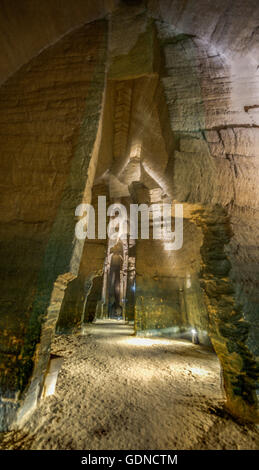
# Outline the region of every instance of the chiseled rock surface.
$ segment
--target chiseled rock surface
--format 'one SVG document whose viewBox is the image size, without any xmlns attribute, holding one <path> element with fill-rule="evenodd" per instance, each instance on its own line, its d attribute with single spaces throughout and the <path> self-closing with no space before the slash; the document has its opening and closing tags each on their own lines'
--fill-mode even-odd
<svg viewBox="0 0 259 470">
<path fill-rule="evenodd" d="M 241 0 L 234 1 L 228 0 L 224 1 L 220 0 L 202 0 L 198 2 L 191 0 L 184 2 L 180 0 L 149 0 L 148 5 L 150 10 L 155 17 L 164 21 L 172 25 L 177 31 L 197 36 L 213 44 L 223 53 L 228 54 L 248 51 L 258 55 L 258 31 L 259 7 L 256 0 L 249 0 L 245 3 Z"/>
<path fill-rule="evenodd" d="M 13 74 L 23 65 L 39 54 L 43 50 L 57 42 L 65 35 L 85 24 L 104 17 L 118 4 L 118 0 L 97 0 L 93 1 L 77 0 L 71 3 L 71 0 L 62 0 L 62 7 L 59 0 L 47 0 L 43 3 L 39 1 L 30 2 L 30 0 L 24 0 L 18 3 L 14 0 L 3 0 L 0 12 L 0 22 L 1 26 L 0 31 L 2 48 L 1 59 L 0 82 L 4 82 L 6 78 Z"/>
<path fill-rule="evenodd" d="M 228 398 L 228 406 L 235 415 L 239 412 L 249 419 L 258 419 L 257 402 L 255 390 L 258 382 L 258 368 L 257 364 L 259 331 L 256 310 L 258 304 L 257 287 L 259 255 L 255 239 L 259 235 L 258 214 L 259 205 L 258 188 L 259 179 L 258 164 L 258 128 L 249 121 L 249 113 L 233 105 L 233 98 L 230 84 L 233 79 L 228 61 L 219 54 L 212 53 L 212 47 L 195 38 L 175 33 L 172 28 L 156 22 L 161 46 L 165 52 L 165 62 L 163 83 L 170 116 L 171 128 L 176 138 L 176 150 L 172 159 L 173 192 L 177 200 L 193 204 L 201 203 L 211 211 L 203 223 L 196 219 L 203 229 L 204 241 L 201 250 L 204 266 L 201 272 L 203 279 L 202 285 L 206 293 L 210 322 L 212 341 L 221 361 Z"/>
<path fill-rule="evenodd" d="M 3 260 L 1 267 L 2 275 L 1 351 L 2 355 L 1 391 L 7 398 L 15 402 L 27 385 L 33 366 L 35 348 L 40 339 L 42 318 L 47 317 L 47 307 L 51 308 L 53 284 L 61 273 L 78 270 L 80 258 L 80 244 L 73 244 L 74 234 L 74 213 L 85 192 L 87 178 L 93 179 L 95 164 L 91 164 L 99 123 L 103 96 L 107 42 L 107 24 L 105 19 L 84 27 L 69 35 L 37 57 L 6 82 L 0 91 L 1 151 L 2 217 L 1 221 Z M 46 362 L 50 346 L 49 341 L 42 341 L 39 361 Z M 38 394 L 35 384 L 33 393 Z M 56 327 L 53 320 L 52 330 Z"/>
<path fill-rule="evenodd" d="M 13 374 L 1 376 L 9 398 L 16 403 L 18 390 L 24 389 L 32 370 L 35 346 L 40 343 L 32 388 L 35 397 L 48 356 L 51 333 L 65 289 L 64 284 L 68 285 L 62 306 L 63 323 L 72 330 L 80 324 L 84 310 L 84 293 L 90 292 L 94 280 L 101 276 L 106 247 L 104 242 L 93 244 L 74 243 L 74 208 L 83 198 L 90 203 L 95 174 L 110 190 L 110 198 L 131 197 L 139 203 L 164 198 L 186 203 L 189 227 L 195 224 L 201 229 L 187 231 L 185 250 L 173 258 L 164 254 L 157 258 L 162 246 L 153 246 L 150 258 L 146 255 L 151 248 L 147 242 L 137 245 L 137 320 L 147 319 L 152 328 L 157 326 L 156 311 L 160 312 L 159 325 L 168 326 L 172 317 L 180 324 L 183 294 L 189 303 L 191 317 L 202 329 L 208 326 L 213 345 L 221 361 L 228 407 L 232 412 L 250 420 L 259 420 L 255 390 L 258 380 L 258 275 L 259 198 L 258 194 L 259 94 L 256 44 L 258 40 L 258 2 L 209 1 L 149 0 L 147 10 L 142 3 L 131 7 L 115 2 L 105 3 L 99 12 L 99 1 L 92 15 L 112 10 L 108 41 L 106 20 L 83 27 L 67 36 L 32 60 L 4 84 L 0 90 L 2 206 L 2 220 L 5 262 L 2 263 L 4 310 L 8 317 L 2 315 L 2 345 L 5 369 Z M 187 265 L 197 286 L 199 276 L 206 300 L 203 319 L 194 313 L 201 306 L 199 287 L 190 293 L 180 294 L 187 272 Z M 21 57 L 6 60 L 3 76 L 32 55 L 33 50 L 25 46 Z M 42 38 L 46 45 L 80 18 L 80 13 Z M 41 330 L 40 321 L 49 307 L 51 326 Z M 158 306 L 162 296 L 168 304 Z M 71 276 L 59 278 L 62 274 L 71 272 Z M 97 300 L 93 289 L 91 303 Z M 170 304 L 171 290 L 175 300 Z M 142 282 L 147 273 L 150 280 Z M 51 299 L 54 282 L 56 291 Z M 156 199 L 154 191 L 162 193 Z M 175 261 L 174 277 L 171 269 Z"/>
</svg>

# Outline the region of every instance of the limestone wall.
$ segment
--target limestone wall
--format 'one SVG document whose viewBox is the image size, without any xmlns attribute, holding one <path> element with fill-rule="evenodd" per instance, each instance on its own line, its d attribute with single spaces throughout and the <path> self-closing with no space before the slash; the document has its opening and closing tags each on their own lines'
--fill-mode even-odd
<svg viewBox="0 0 259 470">
<path fill-rule="evenodd" d="M 9 427 L 25 396 L 20 418 L 36 404 L 47 365 L 51 340 L 58 317 L 58 332 L 74 332 L 81 328 L 83 321 L 91 320 L 101 289 L 101 280 L 107 248 L 106 240 L 77 241 L 74 236 L 76 206 L 82 202 L 91 202 L 93 184 L 95 206 L 98 194 L 107 194 L 111 200 L 127 199 L 136 203 L 184 202 L 184 246 L 177 252 L 167 252 L 161 241 L 138 240 L 136 246 L 136 292 L 130 303 L 135 307 L 135 326 L 137 331 L 194 328 L 201 332 L 208 332 L 222 366 L 228 408 L 233 413 L 250 420 L 258 420 L 256 389 L 258 385 L 258 282 L 259 188 L 258 155 L 258 101 L 259 96 L 256 42 L 257 7 L 249 14 L 252 2 L 226 2 L 202 2 L 150 1 L 128 7 L 125 2 L 97 3 L 90 11 L 97 16 L 112 10 L 109 28 L 105 19 L 83 26 L 39 54 L 4 83 L 0 90 L 1 200 L 1 260 L 2 298 L 0 324 L 1 373 L 1 427 Z M 77 22 L 81 16 L 75 12 L 75 17 L 49 32 L 31 50 L 24 42 L 19 59 L 5 53 L 3 77 Z M 231 29 L 227 27 L 232 10 L 238 16 Z M 244 34 L 245 13 L 250 15 L 246 27 L 252 35 Z M 239 54 L 247 49 L 251 50 L 251 55 Z"/>
<path fill-rule="evenodd" d="M 101 115 L 104 88 L 107 39 L 107 25 L 105 20 L 81 28 L 41 54 L 6 82 L 0 91 L 1 119 L 0 143 L 1 147 L 2 209 L 1 229 L 2 253 L 1 276 L 2 280 L 1 325 L 1 397 L 6 401 L 1 403 L 1 415 L 4 421 L 7 406 L 14 409 L 19 406 L 22 392 L 26 392 L 33 369 L 35 374 L 29 393 L 31 404 L 35 402 L 40 391 L 43 371 L 47 364 L 51 338 L 59 310 L 56 304 L 57 296 L 53 296 L 53 288 L 60 275 L 67 273 L 77 276 L 83 244 L 74 239 L 75 209 L 84 197 L 89 201 L 96 164 L 99 120 Z M 56 312 L 42 337 L 42 322 L 47 322 L 52 311 Z M 72 281 L 65 277 L 61 283 Z M 9 411 L 9 421 L 14 418 Z M 59 295 L 59 307 L 62 300 Z"/>
<path fill-rule="evenodd" d="M 233 106 L 230 64 L 205 43 L 195 38 L 178 34 L 163 24 L 157 24 L 161 45 L 164 51 L 165 64 L 163 81 L 170 117 L 171 127 L 175 134 L 176 148 L 170 167 L 171 173 L 167 177 L 177 200 L 192 204 L 202 203 L 207 209 L 207 221 L 199 221 L 199 211 L 193 210 L 195 220 L 203 229 L 204 241 L 201 251 L 204 267 L 201 271 L 201 277 L 206 280 L 202 285 L 205 290 L 207 307 L 209 312 L 210 334 L 214 346 L 223 366 L 223 374 L 225 378 L 225 386 L 229 398 L 228 405 L 232 412 L 241 413 L 249 419 L 257 419 L 255 388 L 258 380 L 258 369 L 256 363 L 258 337 L 258 320 L 255 312 L 258 299 L 256 292 L 258 273 L 256 266 L 255 237 L 258 232 L 258 176 L 257 127 L 243 110 Z"/>
</svg>

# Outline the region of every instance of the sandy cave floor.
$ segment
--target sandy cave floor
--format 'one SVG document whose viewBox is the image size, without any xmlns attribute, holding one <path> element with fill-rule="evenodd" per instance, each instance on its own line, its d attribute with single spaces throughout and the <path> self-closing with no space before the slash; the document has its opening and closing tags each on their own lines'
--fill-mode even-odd
<svg viewBox="0 0 259 470">
<path fill-rule="evenodd" d="M 86 328 L 84 336 L 57 336 L 52 347 L 52 352 L 65 358 L 58 380 L 55 394 L 43 400 L 26 425 L 21 431 L 1 434 L 0 441 L 0 449 L 85 449 L 90 450 L 107 449 L 154 449 L 158 450 L 175 449 L 259 449 L 259 431 L 251 425 L 241 424 L 231 418 L 223 409 L 223 398 L 220 386 L 220 370 L 217 357 L 205 348 L 184 340 L 148 339 L 133 336 L 132 328 L 120 322 L 106 320 L 95 323 Z"/>
</svg>

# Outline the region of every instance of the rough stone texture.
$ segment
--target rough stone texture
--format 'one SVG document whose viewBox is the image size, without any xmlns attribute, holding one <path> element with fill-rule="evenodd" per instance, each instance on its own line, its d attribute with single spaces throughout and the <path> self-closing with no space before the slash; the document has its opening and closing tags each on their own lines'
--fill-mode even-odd
<svg viewBox="0 0 259 470">
<path fill-rule="evenodd" d="M 210 321 L 209 325 L 210 337 L 223 369 L 224 386 L 227 398 L 227 406 L 235 416 L 241 416 L 252 421 L 258 421 L 258 413 L 256 391 L 256 385 L 258 378 L 258 368 L 254 356 L 245 343 L 249 333 L 249 323 L 245 320 L 242 310 L 242 304 L 238 303 L 235 297 L 233 284 L 229 276 L 231 265 L 224 249 L 224 245 L 230 242 L 231 232 L 228 216 L 219 209 L 213 213 L 201 217 L 204 234 L 204 241 L 201 252 L 204 265 L 201 273 L 203 278 L 202 286 L 205 290 Z"/>
<path fill-rule="evenodd" d="M 245 2 L 238 0 L 233 3 L 232 0 L 223 1 L 221 0 L 202 0 L 198 2 L 191 0 L 184 2 L 180 0 L 149 0 L 149 8 L 153 15 L 172 25 L 177 31 L 200 37 L 215 45 L 219 51 L 227 53 L 244 52 L 247 50 L 256 56 L 257 53 L 256 46 L 258 40 L 257 29 L 259 14 L 259 10 L 258 3 L 253 0 Z"/>
<path fill-rule="evenodd" d="M 21 431 L 0 435 L 0 449 L 39 450 L 79 450 L 85 454 L 85 449 L 108 450 L 122 449 L 129 452 L 133 449 L 167 449 L 171 453 L 172 449 L 205 450 L 257 450 L 259 443 L 259 431 L 252 426 L 232 418 L 223 408 L 224 398 L 220 384 L 220 366 L 217 357 L 206 348 L 181 340 L 170 340 L 162 338 L 145 338 L 133 336 L 133 328 L 116 321 L 103 320 L 89 326 L 84 335 L 62 336 L 55 337 L 52 347 L 52 352 L 63 356 L 64 362 L 58 378 L 55 394 L 42 401 L 32 417 Z"/>
<path fill-rule="evenodd" d="M 114 202 L 124 198 L 137 203 L 180 202 L 185 204 L 184 248 L 173 255 L 165 252 L 161 242 L 140 241 L 136 248 L 136 299 L 131 299 L 136 311 L 136 330 L 195 326 L 200 334 L 207 329 L 221 363 L 228 408 L 232 413 L 250 420 L 258 420 L 256 392 L 258 385 L 258 304 L 259 256 L 258 252 L 259 224 L 258 127 L 259 123 L 258 48 L 258 1 L 167 1 L 151 0 L 129 7 L 123 2 L 114 10 L 115 3 L 103 3 L 102 14 L 111 9 L 109 44 L 106 39 L 105 22 L 94 23 L 73 33 L 45 51 L 14 75 L 0 90 L 1 115 L 3 239 L 3 313 L 1 343 L 5 369 L 10 372 L 4 382 L 9 398 L 5 410 L 16 406 L 17 391 L 23 389 L 31 372 L 33 352 L 39 343 L 39 366 L 33 386 L 37 396 L 38 376 L 48 358 L 48 346 L 61 302 L 60 331 L 73 331 L 81 326 L 85 314 L 96 299 L 94 280 L 100 279 L 107 250 L 106 241 L 73 243 L 75 205 L 83 199 L 89 203 L 97 166 L 95 184 L 101 184 Z M 78 18 L 77 13 L 68 23 L 66 12 L 64 24 L 43 35 L 41 45 L 36 40 L 34 52 L 25 45 L 19 60 L 15 55 L 4 61 L 3 76 L 61 33 Z M 107 82 L 103 112 L 100 120 L 106 50 L 108 54 Z M 48 312 L 51 324 L 50 328 L 40 330 L 40 318 Z M 5 56 L 9 46 L 5 39 L 3 49 Z M 10 208 L 10 193 L 13 203 Z"/>
<path fill-rule="evenodd" d="M 184 224 L 183 230 L 185 242 L 179 251 L 166 251 L 164 242 L 159 240 L 136 240 L 136 292 L 135 315 L 135 329 L 143 334 L 145 330 L 154 330 L 145 333 L 154 334 L 166 334 L 172 336 L 187 331 L 196 326 L 202 331 L 207 329 L 206 319 L 207 315 L 198 282 L 194 292 L 187 294 L 188 288 L 184 294 L 184 307 L 181 298 L 184 284 L 191 278 L 198 275 L 200 267 L 200 247 L 202 243 L 202 236 L 200 230 L 186 218 Z M 172 227 L 174 227 L 174 219 L 172 219 Z"/>
<path fill-rule="evenodd" d="M 154 280 L 137 273 L 136 278 L 136 293 L 135 316 L 135 328 L 138 333 L 152 334 L 152 330 L 163 330 L 172 328 L 173 332 L 176 329 L 177 334 L 181 331 L 182 319 L 180 308 L 179 289 L 177 279 L 171 278 L 162 278 L 161 274 L 158 279 Z M 137 247 L 137 256 L 141 252 Z"/>
<path fill-rule="evenodd" d="M 3 60 L 1 74 L 2 80 L 13 73 L 23 64 L 28 61 L 41 50 L 47 47 L 76 26 L 92 21 L 118 9 L 118 1 L 106 0 L 96 0 L 95 2 L 82 0 L 75 0 L 72 5 L 69 0 L 62 0 L 62 14 L 60 14 L 60 3 L 56 0 L 45 0 L 44 4 L 39 1 L 20 0 L 18 6 L 16 0 L 1 0 L 1 39 Z M 243 59 L 250 61 L 254 56 L 256 65 L 258 61 L 258 29 L 259 8 L 256 0 L 237 1 L 227 0 L 199 0 L 189 0 L 185 2 L 181 0 L 148 0 L 147 5 L 149 15 L 170 24 L 180 33 L 194 35 L 213 44 L 221 52 L 230 57 L 236 58 L 237 54 L 243 53 Z M 124 54 L 128 51 L 128 47 L 134 47 L 136 37 L 143 32 L 143 18 L 135 16 L 135 23 L 130 24 L 129 12 L 121 28 L 118 32 L 118 41 L 113 41 L 112 45 L 118 54 Z M 141 13 L 144 9 L 144 4 L 138 6 L 132 5 L 129 10 Z M 117 22 L 118 26 L 122 20 L 120 15 Z M 127 30 L 129 37 L 124 37 Z"/>
<path fill-rule="evenodd" d="M 221 361 L 228 399 L 227 403 L 232 412 L 251 420 L 258 420 L 255 390 L 258 377 L 256 359 L 258 339 L 258 330 L 255 312 L 257 299 L 256 290 L 258 272 L 255 266 L 255 236 L 258 232 L 258 193 L 257 128 L 247 123 L 247 116 L 243 122 L 243 113 L 233 106 L 230 87 L 231 73 L 226 61 L 221 59 L 219 54 L 212 54 L 206 43 L 183 35 L 178 35 L 166 26 L 157 23 L 161 45 L 165 53 L 164 84 L 172 131 L 176 133 L 176 151 L 172 159 L 168 181 L 172 183 L 175 199 L 193 204 L 201 203 L 212 211 L 209 225 L 204 232 L 205 238 L 202 250 L 203 258 L 210 281 L 203 285 L 206 291 L 210 322 L 210 333 L 212 341 Z M 238 337 L 240 346 L 236 350 L 234 359 L 229 359 Z M 220 207 L 224 208 L 222 217 L 220 221 Z M 187 80 L 183 79 L 185 73 L 189 73 Z M 224 345 L 217 348 L 217 342 Z M 225 330 L 226 318 L 229 323 Z M 211 259 L 206 258 L 209 251 Z M 247 262 L 240 263 L 241 258 Z M 220 99 L 214 102 L 217 95 Z M 252 321 L 249 326 L 249 317 Z"/>
<path fill-rule="evenodd" d="M 106 21 L 101 21 L 76 31 L 45 51 L 6 82 L 0 92 L 1 114 L 1 141 L 2 217 L 1 232 L 3 256 L 1 271 L 3 297 L 1 307 L 1 359 L 1 394 L 15 406 L 21 392 L 26 389 L 35 361 L 35 348 L 40 341 L 42 320 L 48 320 L 48 310 L 51 306 L 53 286 L 59 275 L 70 272 L 76 275 L 79 265 L 83 243 L 74 241 L 74 210 L 84 197 L 89 200 L 97 156 L 96 141 L 103 96 L 106 49 Z M 42 374 L 48 362 L 49 337 L 44 343 L 44 351 L 38 360 L 42 362 Z M 37 378 L 39 389 L 43 375 Z M 35 384 L 33 392 L 36 397 L 38 392 Z M 1 404 L 3 414 L 6 405 Z M 56 305 L 53 312 L 59 313 Z"/>
<path fill-rule="evenodd" d="M 97 276 L 93 279 L 92 284 L 91 290 L 88 295 L 85 309 L 84 314 L 84 323 L 88 323 L 93 321 L 96 317 L 96 312 L 97 304 L 101 299 L 103 280 L 103 276 Z"/>
<path fill-rule="evenodd" d="M 56 334 L 68 334 L 74 332 L 80 331 L 82 324 L 82 313 L 85 302 L 85 293 L 82 284 L 79 282 L 77 277 L 73 277 L 71 281 L 68 284 L 65 293 L 58 315 L 56 325 Z"/>
<path fill-rule="evenodd" d="M 107 247 L 107 239 L 86 239 L 85 240 L 77 276 L 69 285 L 61 307 L 57 325 L 57 333 L 67 333 L 80 332 L 84 322 L 87 321 L 88 315 L 85 310 L 88 310 L 88 299 L 96 277 L 100 278 L 103 273 L 104 264 Z M 108 188 L 104 185 L 99 185 L 93 186 L 91 203 L 95 211 L 95 230 L 97 236 L 98 226 L 98 196 L 106 196 L 107 208 L 109 204 Z M 101 286 L 99 292 L 100 296 L 96 301 L 101 299 Z M 93 293 L 94 299 L 96 295 L 96 288 Z M 94 316 L 91 316 L 91 321 L 93 320 Z M 91 310 L 92 313 L 92 305 Z"/>
<path fill-rule="evenodd" d="M 1 61 L 0 82 L 3 82 L 6 78 L 14 73 L 24 64 L 28 62 L 41 51 L 59 40 L 61 37 L 82 25 L 104 17 L 107 14 L 117 5 L 118 1 L 108 0 L 76 0 L 72 2 L 69 0 L 62 0 L 62 6 L 59 0 L 46 0 L 43 2 L 36 0 L 20 0 L 19 3 L 15 0 L 1 0 L 0 16 L 1 32 L 0 40 L 2 45 Z"/>
</svg>

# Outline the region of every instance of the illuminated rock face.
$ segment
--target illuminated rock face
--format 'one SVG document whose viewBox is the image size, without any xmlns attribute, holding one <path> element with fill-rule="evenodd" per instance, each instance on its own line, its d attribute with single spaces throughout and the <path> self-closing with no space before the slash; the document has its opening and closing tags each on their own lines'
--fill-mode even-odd
<svg viewBox="0 0 259 470">
<path fill-rule="evenodd" d="M 62 303 L 56 327 L 56 333 L 61 334 L 76 333 L 80 331 L 83 323 L 89 321 L 89 318 L 93 320 L 97 301 L 101 299 L 97 295 L 96 289 L 102 279 L 104 262 L 107 248 L 107 240 L 90 239 L 86 239 L 84 245 L 78 269 L 78 276 L 73 278 L 66 290 Z M 104 185 L 95 185 L 92 190 L 91 203 L 95 211 L 95 224 L 97 233 L 98 221 L 98 196 L 106 196 L 107 203 L 109 203 L 109 196 L 107 189 Z M 91 307 L 89 311 L 89 304 L 91 301 Z M 102 290 L 100 286 L 99 293 Z"/>
<path fill-rule="evenodd" d="M 225 213 L 219 214 L 223 209 L 219 209 L 212 214 L 205 214 L 201 216 L 201 221 L 204 231 L 204 241 L 201 251 L 203 261 L 202 276 L 202 286 L 205 292 L 209 316 L 209 328 L 211 341 L 222 365 L 224 382 L 227 399 L 227 405 L 230 411 L 236 415 L 242 415 L 251 421 L 256 420 L 258 415 L 256 391 L 256 384 L 258 377 L 258 370 L 253 349 L 248 346 L 248 339 L 250 326 L 235 295 L 235 288 L 229 276 L 231 265 L 224 249 L 224 245 L 230 243 L 231 231 L 228 217 Z"/>
<path fill-rule="evenodd" d="M 258 299 L 255 293 L 258 270 L 255 266 L 255 261 L 258 257 L 254 235 L 258 236 L 258 192 L 256 188 L 258 173 L 257 142 L 258 129 L 246 115 L 243 128 L 240 124 L 244 112 L 231 109 L 231 94 L 227 84 L 228 66 L 200 42 L 183 36 L 174 41 L 170 37 L 170 28 L 160 30 L 161 41 L 165 50 L 165 88 L 172 126 L 178 145 L 175 152 L 172 174 L 174 182 L 174 195 L 177 200 L 193 204 L 202 203 L 206 209 L 205 214 L 197 211 L 193 219 L 202 229 L 204 238 L 201 250 L 202 261 L 200 275 L 208 311 L 210 338 L 221 362 L 228 406 L 231 411 L 252 420 L 258 420 L 256 389 L 258 382 L 258 368 L 256 360 L 258 356 L 258 321 L 255 312 L 258 307 Z M 188 80 L 183 81 L 183 75 L 189 70 Z"/>
<path fill-rule="evenodd" d="M 73 333 L 93 319 L 98 301 L 107 302 L 102 296 L 104 265 L 107 254 L 107 240 L 75 240 L 75 207 L 82 202 L 92 203 L 96 209 L 98 195 L 106 195 L 108 204 L 115 202 L 146 204 L 170 202 L 184 203 L 184 241 L 182 250 L 167 252 L 159 240 L 137 240 L 133 247 L 128 239 L 122 274 L 127 281 L 125 312 L 127 320 L 134 321 L 136 334 L 177 334 L 196 329 L 201 343 L 212 343 L 221 363 L 228 408 L 233 414 L 258 422 L 257 398 L 259 326 L 258 321 L 259 229 L 258 90 L 256 85 L 257 71 L 251 58 L 246 65 L 239 55 L 240 50 L 254 50 L 253 38 L 249 43 L 242 27 L 239 42 L 234 40 L 241 25 L 233 20 L 233 30 L 228 30 L 224 44 L 220 43 L 221 22 L 219 15 L 222 5 L 214 12 L 215 1 L 197 11 L 197 2 L 189 2 L 183 7 L 177 2 L 151 1 L 146 9 L 141 3 L 130 6 L 121 4 L 116 10 L 111 2 L 88 12 L 90 21 L 112 10 L 109 28 L 106 20 L 102 19 L 75 30 L 39 54 L 6 81 L 0 89 L 0 128 L 2 195 L 2 288 L 0 348 L 1 352 L 1 428 L 6 429 L 19 421 L 37 404 L 48 363 L 51 340 L 54 333 Z M 77 11 L 75 18 L 46 35 L 46 45 L 82 18 Z M 34 52 L 25 46 L 19 61 L 30 60 Z M 16 69 L 8 59 L 5 63 L 6 75 Z M 246 26 L 253 33 L 254 14 Z M 247 72 L 246 81 L 239 72 L 245 65 Z M 250 95 L 244 85 L 244 81 L 254 87 Z"/>
<path fill-rule="evenodd" d="M 107 23 L 103 20 L 82 28 L 42 53 L 6 82 L 1 89 L 1 174 L 3 187 L 2 196 L 2 263 L 1 267 L 3 296 L 1 306 L 1 394 L 4 401 L 1 405 L 2 428 L 8 424 L 8 420 L 12 421 L 12 411 L 20 405 L 26 392 L 25 412 L 36 401 L 40 391 L 44 372 L 47 366 L 51 339 L 54 331 L 66 285 L 72 283 L 78 271 L 83 244 L 74 240 L 75 207 L 85 198 L 89 200 L 97 158 L 98 130 L 102 107 L 107 41 Z"/>
</svg>

